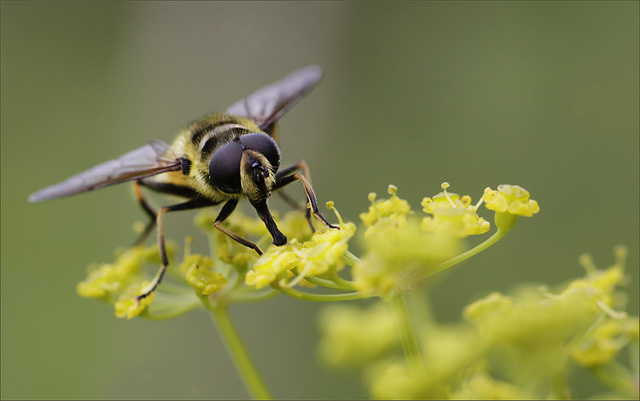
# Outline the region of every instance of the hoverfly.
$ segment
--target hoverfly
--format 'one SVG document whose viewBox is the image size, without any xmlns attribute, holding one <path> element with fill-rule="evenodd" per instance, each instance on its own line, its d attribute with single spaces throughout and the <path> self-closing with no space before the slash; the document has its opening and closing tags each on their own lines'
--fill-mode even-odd
<svg viewBox="0 0 640 401">
<path fill-rule="evenodd" d="M 240 198 L 247 198 L 265 225 L 277 246 L 287 244 L 287 238 L 278 228 L 265 202 L 271 193 L 297 180 L 301 181 L 307 197 L 307 218 L 311 224 L 310 211 L 328 227 L 335 228 L 318 211 L 316 196 L 310 184 L 308 168 L 304 160 L 280 170 L 280 152 L 277 142 L 277 121 L 322 79 L 322 70 L 316 66 L 309 66 L 293 73 L 281 80 L 259 90 L 230 106 L 225 113 L 214 113 L 192 123 L 179 133 L 171 145 L 155 140 L 118 158 L 98 165 L 57 184 L 31 194 L 28 201 L 35 202 L 59 198 L 133 180 L 137 200 L 150 219 L 138 242 L 143 242 L 157 224 L 158 230 L 158 244 L 163 266 L 151 290 L 137 297 L 141 299 L 152 293 L 161 281 L 168 265 L 162 222 L 162 216 L 168 212 L 194 209 L 224 204 L 213 225 L 219 230 L 241 244 L 253 249 L 259 254 L 263 253 L 257 244 L 234 233 L 221 225 L 236 208 Z M 142 186 L 157 192 L 187 198 L 184 202 L 162 207 L 155 211 L 145 199 Z"/>
</svg>

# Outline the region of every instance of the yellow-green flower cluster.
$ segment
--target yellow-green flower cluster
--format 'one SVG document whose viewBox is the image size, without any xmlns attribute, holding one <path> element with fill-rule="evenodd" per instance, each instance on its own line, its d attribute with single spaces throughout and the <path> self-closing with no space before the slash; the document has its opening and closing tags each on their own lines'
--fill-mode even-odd
<svg viewBox="0 0 640 401">
<path fill-rule="evenodd" d="M 77 291 L 80 296 L 99 299 L 114 304 L 117 317 L 125 317 L 129 318 L 139 315 L 152 301 L 152 295 L 139 301 L 135 299 L 137 295 L 145 293 L 150 284 L 143 272 L 143 264 L 148 263 L 159 263 L 159 253 L 156 247 L 145 248 L 137 246 L 120 252 L 114 264 L 90 265 L 87 279 L 77 284 Z"/>
<path fill-rule="evenodd" d="M 343 257 L 348 248 L 348 242 L 355 232 L 355 225 L 351 223 L 344 223 L 330 202 L 329 207 L 334 210 L 340 222 L 340 229 L 324 228 L 313 233 L 309 240 L 301 242 L 294 238 L 289 240 L 287 245 L 278 247 L 272 246 L 255 262 L 252 269 L 246 273 L 245 283 L 258 289 L 290 276 L 291 272 L 296 272 L 297 278 L 292 281 L 283 285 L 292 286 L 309 276 L 320 276 L 331 271 L 337 271 L 344 267 Z"/>
<path fill-rule="evenodd" d="M 209 295 L 221 290 L 226 285 L 227 281 L 225 277 L 219 272 L 213 271 L 214 263 L 213 259 L 202 255 L 194 254 L 186 257 L 180 267 L 180 271 L 185 274 L 186 281 L 201 295 Z"/>
<path fill-rule="evenodd" d="M 401 199 L 396 195 L 397 191 L 397 187 L 390 185 L 388 191 L 391 196 L 389 199 L 376 200 L 376 193 L 370 193 L 368 197 L 371 204 L 367 212 L 361 213 L 359 217 L 368 228 L 364 236 L 369 236 L 378 229 L 388 225 L 402 225 L 406 224 L 406 215 L 410 213 L 411 209 L 409 203 L 405 200 Z"/>
<path fill-rule="evenodd" d="M 455 255 L 459 248 L 459 239 L 449 230 L 426 231 L 420 224 L 419 218 L 412 212 L 407 201 L 398 197 L 396 187 L 389 186 L 390 199 L 376 200 L 376 194 L 370 194 L 369 198 L 371 205 L 368 212 L 360 215 L 363 222 L 367 227 L 363 240 L 363 245 L 367 252 L 353 268 L 352 272 L 355 288 L 361 291 L 372 291 L 377 295 L 385 297 L 407 289 L 415 285 L 428 269 Z"/>
<path fill-rule="evenodd" d="M 616 263 L 604 270 L 597 269 L 593 263 L 591 256 L 586 254 L 581 256 L 580 260 L 587 273 L 585 278 L 571 282 L 562 295 L 566 296 L 575 292 L 587 293 L 589 301 L 593 308 L 598 310 L 601 316 L 598 320 L 574 345 L 571 352 L 572 357 L 581 365 L 592 367 L 603 365 L 611 362 L 622 348 L 631 342 L 638 343 L 639 324 L 638 317 L 630 317 L 626 313 L 615 311 L 624 306 L 622 294 L 616 292 L 615 288 L 625 282 L 624 268 L 627 251 L 625 247 L 620 246 L 615 249 Z"/>
<path fill-rule="evenodd" d="M 586 277 L 574 280 L 558 293 L 554 294 L 543 288 L 532 287 L 522 290 L 514 297 L 495 293 L 466 307 L 465 317 L 479 328 L 482 341 L 486 346 L 510 356 L 502 361 L 507 361 L 512 379 L 520 383 L 538 378 L 538 383 L 549 383 L 555 375 L 566 369 L 568 354 L 580 365 L 589 366 L 603 365 L 612 362 L 620 350 L 632 341 L 638 342 L 638 317 L 629 318 L 625 313 L 615 311 L 624 306 L 616 289 L 624 281 L 624 248 L 617 247 L 616 251 L 618 258 L 615 264 L 604 270 L 598 270 L 593 266 L 589 257 L 583 256 L 581 260 L 587 271 Z"/>
<path fill-rule="evenodd" d="M 324 311 L 320 323 L 323 334 L 319 350 L 321 358 L 331 366 L 361 367 L 372 396 L 379 399 L 510 399 L 555 398 L 570 396 L 571 391 L 566 380 L 578 365 L 589 367 L 612 392 L 608 396 L 616 398 L 637 398 L 638 318 L 623 313 L 624 299 L 616 289 L 624 280 L 624 248 L 616 248 L 617 262 L 603 271 L 595 268 L 588 257 L 580 258 L 587 271 L 586 277 L 576 279 L 556 291 L 538 286 L 523 286 L 511 296 L 495 292 L 467 306 L 464 311 L 465 321 L 455 324 L 441 325 L 424 316 L 414 319 L 420 357 L 416 366 L 415 360 L 403 360 L 399 352 L 400 336 L 392 336 L 404 330 L 399 320 L 383 302 L 364 310 L 353 308 L 332 308 Z M 632 343 L 636 354 L 631 356 L 631 370 L 619 364 L 620 351 Z"/>
<path fill-rule="evenodd" d="M 119 297 L 114 305 L 116 317 L 122 318 L 125 317 L 128 319 L 138 316 L 145 311 L 148 306 L 153 302 L 154 292 L 141 299 L 137 299 L 137 295 L 146 293 L 151 289 L 152 283 L 146 280 L 141 283 L 133 284 L 126 288 L 124 292 Z"/>
<path fill-rule="evenodd" d="M 366 229 L 363 236 L 365 255 L 359 258 L 348 252 L 348 243 L 355 233 L 355 224 L 344 222 L 331 202 L 327 206 L 335 211 L 341 229 L 322 227 L 314 232 L 309 220 L 299 211 L 287 213 L 278 225 L 290 241 L 284 246 L 270 246 L 260 258 L 254 250 L 240 244 L 213 227 L 216 214 L 208 211 L 196 215 L 196 222 L 209 236 L 213 256 L 191 255 L 187 249 L 179 271 L 170 268 L 166 271 L 190 285 L 200 298 L 225 290 L 228 282 L 234 282 L 226 290 L 224 299 L 250 299 L 269 296 L 269 290 L 257 291 L 270 286 L 298 299 L 331 300 L 376 296 L 389 297 L 409 289 L 425 278 L 467 258 L 470 253 L 460 254 L 460 239 L 489 230 L 489 223 L 475 213 L 481 202 L 472 206 L 470 197 L 447 192 L 449 184 L 444 182 L 441 194 L 423 199 L 422 206 L 427 216 L 421 219 L 413 213 L 407 201 L 397 196 L 397 187 L 390 185 L 388 199 L 376 199 L 376 193 L 369 194 L 370 205 L 367 212 L 360 215 Z M 143 262 L 160 265 L 158 250 L 153 246 L 148 249 L 135 247 L 122 253 L 114 264 L 94 266 L 88 278 L 77 286 L 79 294 L 113 303 L 119 317 L 133 317 L 145 312 L 154 298 L 154 293 L 140 299 L 136 297 L 155 287 L 159 277 L 151 278 L 142 268 Z M 483 199 L 489 207 L 508 211 L 496 214 L 533 214 L 538 204 L 528 199 L 528 193 L 519 187 L 500 186 L 498 191 L 487 190 Z M 224 222 L 226 228 L 244 238 L 259 238 L 256 243 L 264 247 L 271 238 L 262 221 L 237 211 Z M 164 311 L 172 301 L 172 311 L 192 309 L 193 295 L 190 291 L 191 297 L 172 296 L 171 301 L 162 300 Z M 294 290 L 297 284 L 314 285 L 337 291 L 324 298 Z M 337 274 L 347 264 L 351 265 L 351 282 Z M 184 290 L 174 285 L 170 290 L 174 295 Z M 241 283 L 254 288 L 241 290 Z M 186 302 L 181 309 L 177 303 Z M 249 295 L 253 290 L 257 295 Z"/>
</svg>

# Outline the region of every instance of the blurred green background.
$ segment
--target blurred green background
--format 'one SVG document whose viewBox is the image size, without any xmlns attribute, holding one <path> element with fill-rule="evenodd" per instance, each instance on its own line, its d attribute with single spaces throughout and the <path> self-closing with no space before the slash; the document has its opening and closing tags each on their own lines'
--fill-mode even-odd
<svg viewBox="0 0 640 401">
<path fill-rule="evenodd" d="M 424 3 L 246 2 L 1 2 L 2 346 L 2 398 L 128 398 L 243 398 L 247 396 L 207 315 L 198 311 L 168 322 L 116 320 L 111 307 L 76 296 L 75 286 L 91 262 L 111 262 L 115 248 L 133 242 L 132 222 L 145 218 L 132 198 L 130 185 L 122 185 L 50 203 L 28 204 L 27 194 L 140 146 L 153 138 L 169 141 L 184 124 L 211 111 L 220 111 L 254 90 L 308 64 L 322 64 L 326 79 L 281 121 L 281 146 L 284 164 L 304 158 L 311 167 L 314 187 L 322 203 L 333 199 L 345 219 L 353 220 L 368 207 L 367 193 L 385 194 L 389 183 L 419 211 L 422 197 L 436 194 L 442 181 L 451 182 L 453 192 L 479 197 L 485 187 L 505 183 L 522 185 L 540 203 L 542 212 L 533 219 L 522 218 L 514 231 L 497 245 L 435 281 L 431 292 L 436 316 L 443 321 L 456 321 L 464 304 L 495 290 L 506 291 L 518 282 L 558 284 L 584 273 L 576 260 L 582 252 L 591 252 L 600 268 L 613 262 L 612 248 L 619 243 L 629 246 L 629 310 L 638 314 L 639 167 L 638 154 L 638 2 L 432 2 Z M 264 303 L 234 306 L 231 311 L 239 330 L 276 398 L 351 398 L 367 396 L 356 375 L 342 376 L 316 365 L 315 348 L 318 338 L 314 316 L 322 305 L 303 303 L 281 296 Z M 189 233 L 201 238 L 188 212 L 166 218 L 168 237 L 179 242 Z M 302 197 L 302 188 L 287 191 Z"/>
</svg>

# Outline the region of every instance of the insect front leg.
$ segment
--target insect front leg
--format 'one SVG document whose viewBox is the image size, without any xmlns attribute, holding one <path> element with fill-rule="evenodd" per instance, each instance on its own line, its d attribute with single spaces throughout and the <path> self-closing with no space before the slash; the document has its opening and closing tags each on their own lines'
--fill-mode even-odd
<svg viewBox="0 0 640 401">
<path fill-rule="evenodd" d="M 221 225 L 229 216 L 234 210 L 237 205 L 238 201 L 237 199 L 230 199 L 223 207 L 219 214 L 215 220 L 213 226 L 237 242 L 243 245 L 253 249 L 261 256 L 263 252 L 257 244 L 234 233 Z M 284 241 L 286 244 L 286 236 Z M 269 226 L 266 227 L 269 229 Z"/>
<path fill-rule="evenodd" d="M 310 211 L 326 225 L 331 228 L 339 229 L 339 227 L 331 224 L 319 212 L 317 204 L 317 199 L 309 181 L 309 170 L 306 162 L 300 161 L 294 165 L 279 171 L 276 175 L 276 183 L 274 190 L 279 189 L 287 185 L 296 180 L 300 180 L 302 182 L 307 198 L 309 206 L 307 209 L 307 216 L 313 232 L 313 227 L 310 221 Z M 302 168 L 304 175 L 299 172 L 292 174 L 291 173 Z"/>
<path fill-rule="evenodd" d="M 269 210 L 265 200 L 261 200 L 256 202 L 250 201 L 252 205 L 256 210 L 259 216 L 264 223 L 266 227 L 271 235 L 273 239 L 273 244 L 279 246 L 283 245 L 287 243 L 287 239 L 285 235 L 279 230 Z"/>
<path fill-rule="evenodd" d="M 308 201 L 301 205 L 289 196 L 283 191 L 278 191 L 277 193 L 286 203 L 290 205 L 293 209 L 304 210 L 306 219 L 308 223 L 312 233 L 315 231 L 311 219 L 311 214 L 310 210 L 307 206 Z M 278 179 L 289 175 L 295 171 L 302 168 L 308 181 L 309 179 L 310 181 L 308 168 L 305 162 L 301 160 L 301 162 L 280 171 L 276 175 L 276 183 Z M 277 186 L 274 190 L 279 188 L 284 185 L 282 185 L 279 187 Z"/>
<path fill-rule="evenodd" d="M 163 231 L 162 216 L 169 212 L 183 210 L 190 210 L 215 205 L 216 203 L 204 198 L 195 198 L 183 203 L 163 207 L 158 210 L 155 221 L 158 227 L 158 245 L 162 263 L 161 269 L 157 279 L 150 290 L 143 294 L 137 296 L 137 300 L 140 300 L 148 296 L 155 291 L 157 287 L 161 282 L 167 269 L 169 263 L 166 250 L 165 239 Z"/>
</svg>

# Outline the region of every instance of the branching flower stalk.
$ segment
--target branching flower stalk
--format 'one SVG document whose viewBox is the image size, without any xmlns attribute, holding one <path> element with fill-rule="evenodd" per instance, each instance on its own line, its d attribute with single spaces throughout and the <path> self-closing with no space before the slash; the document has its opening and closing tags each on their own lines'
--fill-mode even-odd
<svg viewBox="0 0 640 401">
<path fill-rule="evenodd" d="M 397 197 L 397 188 L 389 186 L 389 199 L 377 199 L 376 194 L 369 194 L 370 207 L 360 216 L 363 226 L 357 238 L 362 252 L 358 257 L 348 249 L 356 233 L 356 224 L 344 221 L 331 201 L 326 206 L 335 213 L 340 230 L 318 226 L 312 234 L 303 213 L 290 211 L 277 223 L 290 240 L 285 246 L 267 246 L 270 237 L 261 221 L 235 212 L 225 223 L 228 229 L 244 238 L 253 237 L 267 251 L 260 256 L 212 228 L 215 215 L 205 211 L 196 217 L 196 224 L 209 236 L 210 256 L 191 253 L 188 239 L 180 263 L 174 263 L 176 245 L 169 245 L 171 281 L 166 280 L 155 293 L 139 302 L 134 298 L 154 282 L 146 267 L 160 264 L 157 247 L 135 247 L 118 251 L 116 263 L 91 266 L 87 279 L 78 284 L 78 294 L 112 303 L 118 317 L 168 319 L 201 307 L 209 311 L 252 398 L 265 400 L 272 397 L 227 314 L 229 304 L 261 301 L 282 294 L 297 300 L 333 303 L 321 314 L 322 338 L 319 355 L 330 366 L 361 368 L 373 398 L 508 398 L 567 395 L 566 380 L 559 380 L 568 361 L 555 356 L 569 354 L 617 391 L 637 396 L 637 363 L 635 371 L 609 363 L 623 346 L 634 343 L 637 355 L 637 320 L 617 311 L 612 290 L 622 279 L 623 258 L 619 256 L 615 270 L 599 270 L 584 259 L 587 278 L 570 284 L 571 288 L 559 293 L 537 290 L 523 298 L 495 294 L 466 307 L 466 329 L 444 327 L 431 320 L 424 295 L 425 279 L 466 260 L 495 244 L 514 227 L 520 216 L 531 217 L 540 211 L 537 202 L 530 199 L 527 191 L 517 186 L 501 185 L 495 190 L 487 188 L 478 202 L 472 205 L 471 197 L 448 192 L 449 184 L 444 182 L 440 194 L 422 199 L 423 217 L 412 211 L 408 201 Z M 566 343 L 569 349 L 545 349 L 529 356 L 525 350 L 515 352 L 523 366 L 544 367 L 551 376 L 542 377 L 534 371 L 520 372 L 508 381 L 494 380 L 489 369 L 494 348 L 530 342 L 529 348 L 542 347 L 514 326 L 537 331 L 548 329 L 555 333 L 549 344 Z M 496 231 L 481 243 L 465 251 L 463 239 L 488 233 L 491 224 L 477 214 L 481 205 L 494 212 Z M 366 298 L 375 300 L 369 310 L 354 308 L 347 301 Z M 526 327 L 540 323 L 540 319 L 522 320 L 527 315 L 551 316 L 549 327 Z M 536 311 L 540 304 L 554 304 L 555 313 Z M 402 358 L 393 350 L 402 349 Z"/>
</svg>

